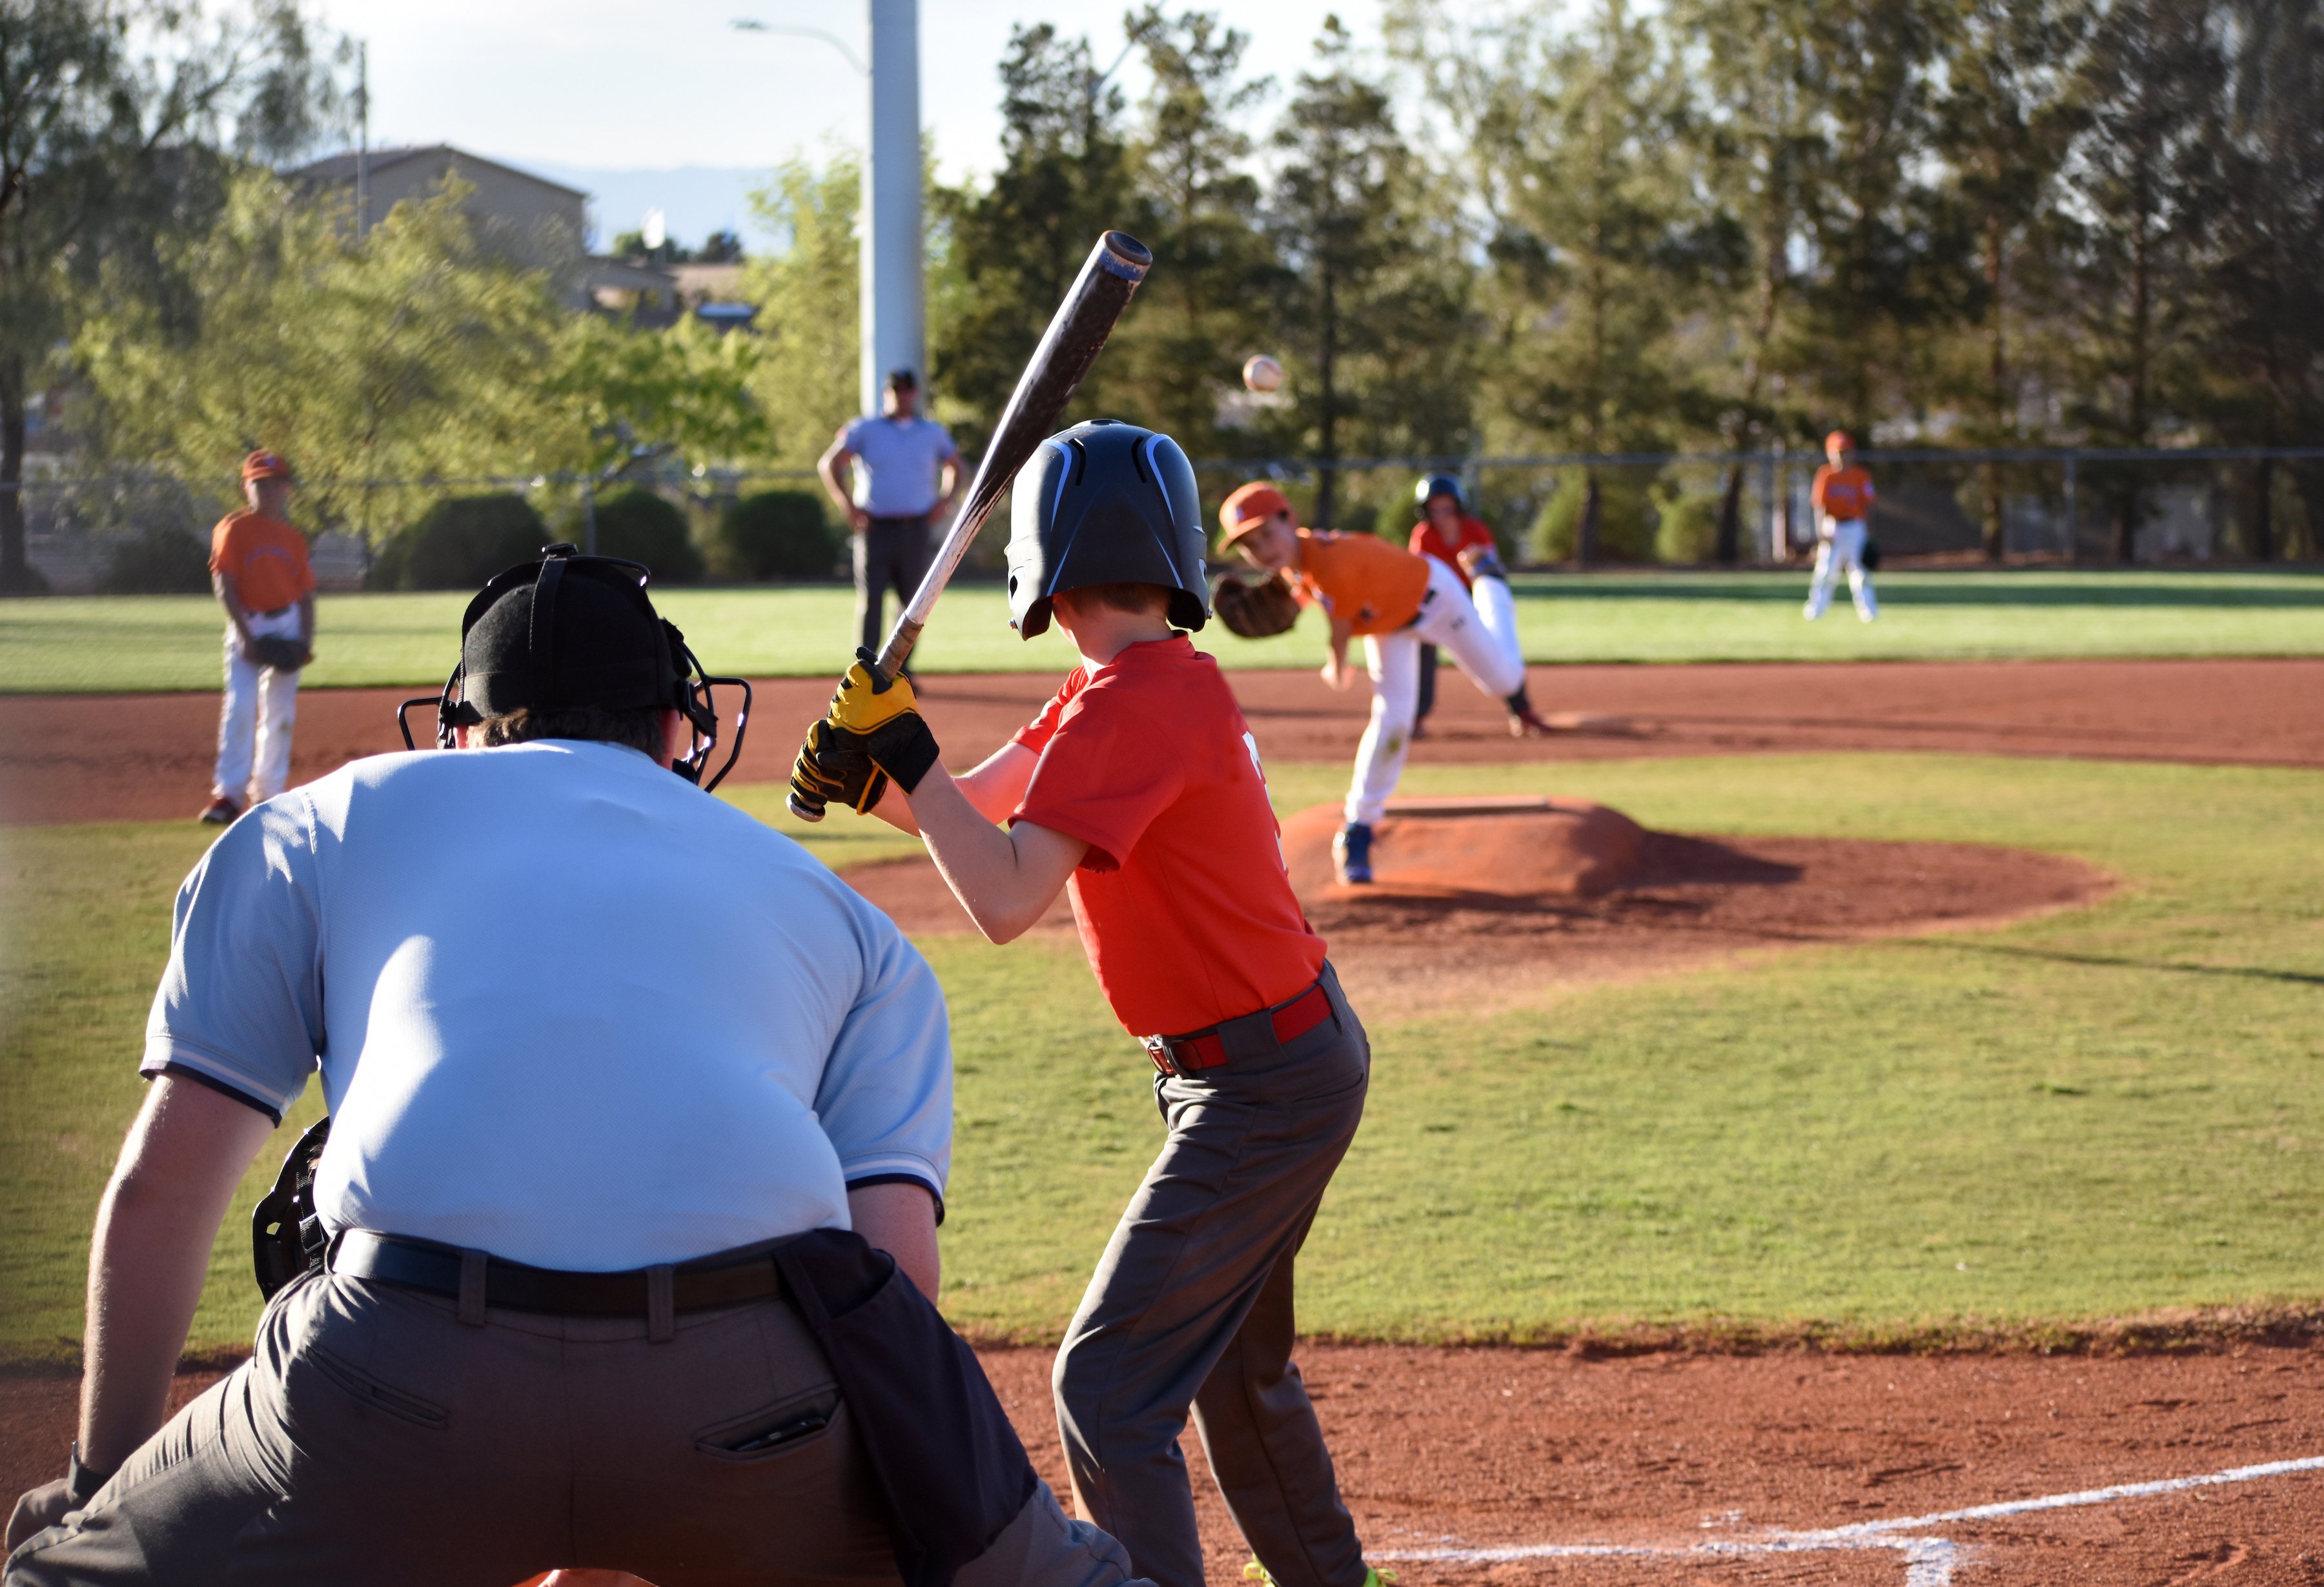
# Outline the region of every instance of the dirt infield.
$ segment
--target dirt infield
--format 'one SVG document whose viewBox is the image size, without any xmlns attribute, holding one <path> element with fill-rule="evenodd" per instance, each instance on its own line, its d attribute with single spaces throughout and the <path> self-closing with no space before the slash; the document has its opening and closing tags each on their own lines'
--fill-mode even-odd
<svg viewBox="0 0 2324 1587">
<path fill-rule="evenodd" d="M 1572 729 L 1545 740 L 1510 740 L 1499 708 L 1448 671 L 1432 734 L 1414 747 L 1417 763 L 1468 763 L 1842 749 L 1928 750 L 2237 764 L 2324 766 L 2324 660 L 1536 667 L 1531 686 L 1541 710 Z M 190 818 L 205 801 L 216 728 L 216 696 L 187 694 L 0 697 L 0 823 Z M 1274 760 L 1337 760 L 1351 756 L 1370 704 L 1364 689 L 1335 695 L 1304 671 L 1233 673 L 1233 685 L 1264 752 Z M 939 675 L 927 685 L 927 717 L 956 762 L 979 757 L 1032 716 L 1056 681 L 1033 674 Z M 300 697 L 294 775 L 308 779 L 357 757 L 401 748 L 392 714 L 402 690 L 309 691 Z M 801 732 L 825 707 L 831 685 L 819 679 L 764 680 L 738 779 L 772 782 L 786 776 Z"/>
<path fill-rule="evenodd" d="M 2033 1509 L 2023 1502 L 2324 1456 L 2324 1350 L 2256 1347 L 2230 1353 L 2116 1357 L 1653 1354 L 1606 1360 L 1567 1352 L 1311 1344 L 1301 1358 L 1369 1552 L 1412 1587 L 1540 1582 L 1571 1587 L 1804 1582 L 1899 1587 L 1976 1587 L 1981 1583 L 2316 1583 L 2324 1581 L 2324 1469 L 2247 1472 L 2210 1485 Z M 0 1377 L 0 1493 L 55 1476 L 72 1430 L 74 1381 L 61 1377 Z M 1009 1348 L 982 1353 L 988 1370 L 1045 1476 L 1061 1485 L 1064 1470 L 1048 1401 L 1048 1352 Z M 1212 1582 L 1239 1582 L 1244 1552 L 1189 1439 Z M 1989 1506 L 2018 1512 L 1883 1525 Z M 210 1378 L 180 1379 L 187 1396 Z"/>
<path fill-rule="evenodd" d="M 1383 886 L 1354 889 L 1334 884 L 1327 847 L 1339 813 L 1330 805 L 1294 814 L 1284 831 L 1296 890 L 1358 1003 L 1415 1015 L 1457 1008 L 1483 1013 L 1519 1002 L 1546 986 L 1592 984 L 1765 949 L 1984 925 L 2090 901 L 2111 885 L 2102 872 L 2069 858 L 1984 846 L 1787 838 L 1706 839 L 1644 830 L 1607 812 L 1637 836 L 1616 878 L 1589 894 L 1555 886 L 1526 892 L 1545 876 L 1532 852 L 1554 841 L 1576 802 L 1517 801 L 1483 819 L 1397 814 L 1417 802 L 1394 803 L 1379 848 Z M 844 876 L 911 935 L 968 932 L 974 928 L 931 864 L 918 857 L 850 867 Z M 1422 884 L 1397 882 L 1398 821 L 1406 829 L 1459 828 L 1458 870 L 1430 869 Z M 1061 898 L 1034 929 L 1073 931 L 1071 911 Z M 1451 856 L 1431 847 L 1414 864 L 1441 867 Z"/>
</svg>

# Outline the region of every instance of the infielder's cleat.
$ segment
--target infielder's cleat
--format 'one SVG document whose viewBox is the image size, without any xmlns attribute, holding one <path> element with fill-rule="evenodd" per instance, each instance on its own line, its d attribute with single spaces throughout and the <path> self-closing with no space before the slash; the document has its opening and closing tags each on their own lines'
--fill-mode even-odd
<svg viewBox="0 0 2324 1587">
<path fill-rule="evenodd" d="M 222 795 L 213 798 L 202 810 L 198 819 L 203 824 L 223 826 L 231 824 L 241 812 L 240 807 L 230 798 Z"/>
<path fill-rule="evenodd" d="M 1472 546 L 1458 553 L 1458 559 L 1464 573 L 1472 580 L 1490 577 L 1507 583 L 1508 576 L 1494 548 L 1483 546 Z"/>
<path fill-rule="evenodd" d="M 1361 823 L 1349 823 L 1335 838 L 1333 846 L 1339 882 L 1348 885 L 1369 885 L 1374 880 L 1370 854 L 1373 834 L 1370 826 Z"/>
<path fill-rule="evenodd" d="M 1511 712 L 1508 718 L 1508 729 L 1512 738 L 1547 737 L 1554 733 L 1553 726 L 1528 706 Z"/>
</svg>

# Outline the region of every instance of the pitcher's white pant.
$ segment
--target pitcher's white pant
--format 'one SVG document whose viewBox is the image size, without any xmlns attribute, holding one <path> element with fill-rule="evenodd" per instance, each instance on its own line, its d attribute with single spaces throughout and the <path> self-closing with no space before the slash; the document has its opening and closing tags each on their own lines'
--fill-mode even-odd
<svg viewBox="0 0 2324 1587">
<path fill-rule="evenodd" d="M 1377 823 L 1404 769 L 1417 704 L 1420 647 L 1431 643 L 1452 659 L 1483 693 L 1501 702 L 1524 685 L 1526 674 L 1511 591 L 1502 578 L 1478 578 L 1471 594 L 1446 564 L 1429 557 L 1430 583 L 1417 618 L 1404 628 L 1365 638 L 1367 667 L 1374 687 L 1370 719 L 1359 748 L 1345 809 L 1347 822 Z"/>
<path fill-rule="evenodd" d="M 230 623 L 224 640 L 224 687 L 212 794 L 252 804 L 280 794 L 287 787 L 300 672 L 263 667 L 239 655 Z M 253 637 L 298 638 L 299 614 L 295 605 L 272 615 L 252 613 L 247 619 Z"/>
<path fill-rule="evenodd" d="M 1803 614 L 1809 621 L 1820 618 L 1829 606 L 1837 573 L 1844 567 L 1859 619 L 1871 622 L 1878 613 L 1870 577 L 1860 561 L 1867 531 L 1863 520 L 1834 520 L 1831 536 L 1821 538 L 1810 591 Z"/>
</svg>

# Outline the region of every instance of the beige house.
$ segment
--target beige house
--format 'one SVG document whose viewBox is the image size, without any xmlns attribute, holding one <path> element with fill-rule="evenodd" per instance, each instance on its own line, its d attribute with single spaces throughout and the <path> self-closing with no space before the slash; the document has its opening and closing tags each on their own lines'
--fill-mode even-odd
<svg viewBox="0 0 2324 1587">
<path fill-rule="evenodd" d="M 367 156 L 365 214 L 358 224 L 374 225 L 400 201 L 426 198 L 451 177 L 471 188 L 464 207 L 481 243 L 497 253 L 529 266 L 558 271 L 567 281 L 567 298 L 573 306 L 615 309 L 635 307 L 643 318 L 658 311 L 673 319 L 680 307 L 678 281 L 669 271 L 586 253 L 588 194 L 449 145 L 373 150 Z M 285 173 L 287 179 L 311 192 L 326 194 L 355 209 L 358 155 L 337 153 Z"/>
</svg>

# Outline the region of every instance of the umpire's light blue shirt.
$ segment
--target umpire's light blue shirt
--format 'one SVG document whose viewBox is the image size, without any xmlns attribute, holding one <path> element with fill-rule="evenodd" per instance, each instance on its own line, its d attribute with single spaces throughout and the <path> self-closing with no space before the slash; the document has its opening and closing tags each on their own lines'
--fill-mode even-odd
<svg viewBox="0 0 2324 1587">
<path fill-rule="evenodd" d="M 930 512 L 941 498 L 941 466 L 959 454 L 945 426 L 918 415 L 908 420 L 868 415 L 850 423 L 844 434 L 843 445 L 856 457 L 853 491 L 855 505 L 875 518 L 918 518 Z"/>
<path fill-rule="evenodd" d="M 503 748 L 389 755 L 364 760 L 258 806 L 221 836 L 179 892 L 171 960 L 150 1019 L 143 1069 L 191 1072 L 279 1114 L 318 1067 L 335 1124 L 316 1185 L 325 1223 L 430 1239 L 548 1268 L 610 1271 L 682 1260 L 820 1226 L 846 1227 L 848 1185 L 907 1178 L 942 1196 L 950 1162 L 951 1069 L 945 1005 L 931 970 L 890 921 L 798 846 L 625 747 L 554 740 Z"/>
</svg>

